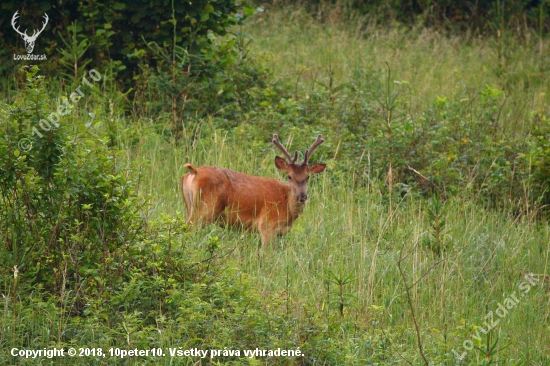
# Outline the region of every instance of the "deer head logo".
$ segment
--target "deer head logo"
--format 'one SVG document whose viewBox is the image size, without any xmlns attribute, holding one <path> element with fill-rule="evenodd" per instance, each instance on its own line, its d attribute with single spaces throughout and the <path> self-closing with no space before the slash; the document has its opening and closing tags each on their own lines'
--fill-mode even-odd
<svg viewBox="0 0 550 366">
<path fill-rule="evenodd" d="M 14 30 L 19 34 L 20 34 L 23 39 L 28 54 L 32 54 L 35 44 L 37 38 L 45 28 L 47 24 L 49 19 L 46 13 L 44 14 L 45 21 L 40 31 L 34 30 L 32 36 L 27 35 L 27 30 L 24 32 L 19 31 L 19 27 L 16 28 L 16 21 L 18 17 L 18 11 L 16 11 L 12 18 L 12 22 L 11 23 Z"/>
</svg>

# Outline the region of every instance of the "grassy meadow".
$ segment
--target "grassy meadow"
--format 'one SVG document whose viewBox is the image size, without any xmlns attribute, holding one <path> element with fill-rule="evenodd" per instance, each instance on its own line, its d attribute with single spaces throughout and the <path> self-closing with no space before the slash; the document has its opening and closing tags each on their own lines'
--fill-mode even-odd
<svg viewBox="0 0 550 366">
<path fill-rule="evenodd" d="M 508 121 L 508 127 L 519 132 L 525 125 L 525 120 L 532 111 L 547 111 L 550 85 L 547 75 L 549 59 L 548 44 L 534 32 L 515 29 L 495 30 L 495 37 L 464 35 L 449 35 L 444 32 L 422 28 L 411 28 L 399 24 L 383 25 L 373 25 L 365 21 L 346 21 L 335 11 L 325 15 L 326 21 L 322 22 L 297 8 L 292 8 L 283 11 L 268 12 L 257 17 L 254 22 L 243 30 L 252 37 L 254 50 L 264 58 L 277 77 L 288 78 L 303 92 L 320 87 L 319 83 L 336 87 L 361 77 L 366 81 L 371 81 L 391 68 L 392 81 L 405 81 L 411 86 L 410 107 L 409 113 L 416 114 L 428 108 L 438 98 L 452 98 L 470 92 L 477 93 L 487 85 L 507 91 L 508 100 L 502 112 L 514 118 Z"/>
<path fill-rule="evenodd" d="M 265 298 L 282 296 L 293 317 L 325 317 L 326 337 L 337 337 L 349 364 L 370 364 L 378 351 L 393 355 L 380 358 L 379 364 L 406 364 L 397 354 L 401 353 L 415 364 L 421 364 L 406 289 L 410 286 L 411 298 L 428 359 L 437 364 L 524 364 L 541 365 L 550 363 L 548 312 L 548 255 L 550 240 L 547 222 L 486 209 L 475 203 L 474 195 L 460 194 L 441 204 L 442 244 L 446 247 L 445 255 L 437 256 L 428 248 L 434 232 L 434 202 L 416 197 L 396 198 L 391 205 L 380 186 L 385 182 L 369 177 L 364 186 L 357 187 L 356 181 L 364 178 L 365 172 L 354 169 L 352 160 L 348 169 L 329 169 L 312 180 L 307 208 L 290 232 L 268 251 L 260 268 L 257 258 L 258 236 L 227 231 L 213 226 L 198 231 L 194 241 L 200 243 L 204 235 L 217 235 L 224 247 L 234 249 L 231 256 L 237 266 L 254 277 L 254 283 Z M 510 101 L 503 108 L 502 126 L 511 134 L 521 134 L 522 129 L 530 128 L 533 110 L 548 113 L 550 80 L 542 64 L 548 65 L 547 41 L 539 44 L 508 36 L 507 61 L 498 60 L 498 39 L 449 37 L 427 30 L 369 26 L 365 29 L 337 20 L 322 23 L 297 8 L 288 11 L 269 10 L 238 31 L 248 34 L 252 38 L 251 53 L 268 65 L 274 77 L 286 80 L 295 85 L 295 98 L 306 98 L 309 91 L 330 85 L 336 87 L 350 81 L 358 69 L 377 75 L 384 74 L 389 66 L 395 79 L 411 84 L 406 113 L 419 114 L 439 98 L 452 98 L 463 93 L 479 93 L 488 85 L 505 90 Z M 214 165 L 257 175 L 280 178 L 273 163 L 277 150 L 265 142 L 274 132 L 291 142 L 295 137 L 306 143 L 316 135 L 301 136 L 297 129 L 267 131 L 263 141 L 245 141 L 246 128 L 255 132 L 255 118 L 270 118 L 270 114 L 253 117 L 233 133 L 210 131 L 192 146 L 174 148 L 161 141 L 144 141 L 129 159 L 148 159 L 146 193 L 154 195 L 154 213 L 186 212 L 177 185 L 184 162 Z M 527 272 L 537 274 L 542 281 L 492 331 L 476 340 L 472 338 L 498 304 L 515 292 Z M 326 142 L 316 152 L 315 161 L 327 161 L 332 168 L 338 168 L 339 136 L 326 133 Z M 475 346 L 462 363 L 455 360 L 452 349 L 462 354 L 464 341 L 473 340 Z M 405 283 L 398 270 L 400 255 L 406 276 Z M 489 345 L 497 344 L 493 352 L 481 353 Z M 202 129 L 214 129 L 206 120 Z M 302 150 L 309 145 L 297 146 L 295 142 L 291 147 Z"/>
<path fill-rule="evenodd" d="M 511 155 L 535 128 L 546 128 L 550 120 L 550 41 L 529 30 L 503 29 L 486 36 L 450 35 L 429 29 L 345 19 L 336 9 L 327 10 L 321 19 L 291 6 L 281 9 L 269 7 L 233 31 L 249 43 L 246 56 L 267 71 L 263 87 L 242 92 L 258 97 L 258 106 L 241 112 L 234 127 L 226 129 L 216 113 L 184 125 L 181 135 L 171 135 L 171 112 L 155 113 L 148 103 L 155 98 L 152 86 L 144 86 L 129 103 L 105 81 L 105 93 L 92 94 L 66 122 L 77 129 L 92 111 L 99 125 L 85 131 L 82 140 L 96 139 L 108 147 L 110 138 L 121 151 L 111 157 L 123 176 L 131 177 L 143 205 L 136 214 L 148 222 L 139 244 L 125 244 L 132 257 L 120 255 L 129 279 L 122 289 L 77 302 L 69 293 L 54 301 L 42 296 L 40 287 L 20 296 L 7 259 L 3 262 L 5 279 L 0 332 L 0 359 L 7 364 L 81 364 L 247 365 L 550 365 L 550 225 L 542 207 L 531 202 L 534 183 L 515 170 L 523 161 L 507 165 L 498 157 Z M 329 164 L 326 171 L 310 179 L 307 206 L 289 233 L 269 247 L 258 262 L 259 235 L 212 226 L 193 230 L 185 226 L 185 208 L 179 186 L 184 164 L 213 165 L 255 175 L 284 179 L 273 164 L 278 151 L 270 142 L 275 132 L 289 149 L 304 151 L 321 132 L 326 140 L 310 160 Z M 163 357 L 22 359 L 8 353 L 23 342 L 30 349 L 59 346 L 143 349 L 151 347 L 253 349 L 301 349 L 304 357 L 220 357 L 212 359 Z M 427 163 L 415 173 L 405 173 L 407 150 Z M 413 184 L 422 173 L 437 189 Z M 101 288 L 99 277 L 91 274 L 87 286 Z M 177 289 L 176 281 L 193 283 L 187 292 Z M 408 139 L 423 127 L 426 140 Z M 487 204 L 483 195 L 498 197 Z M 205 301 L 202 291 L 213 291 Z"/>
</svg>

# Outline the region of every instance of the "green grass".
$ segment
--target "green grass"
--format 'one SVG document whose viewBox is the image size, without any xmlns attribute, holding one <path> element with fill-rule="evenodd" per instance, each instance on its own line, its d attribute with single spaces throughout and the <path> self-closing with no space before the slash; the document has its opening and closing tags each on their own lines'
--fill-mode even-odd
<svg viewBox="0 0 550 366">
<path fill-rule="evenodd" d="M 471 197 L 458 197 L 445 202 L 443 217 L 446 223 L 441 240 L 446 248 L 440 258 L 429 247 L 431 228 L 429 202 L 415 195 L 395 201 L 391 211 L 380 183 L 375 182 L 359 188 L 354 184 L 356 172 L 349 171 L 347 176 L 336 178 L 331 168 L 310 181 L 310 201 L 290 233 L 275 243 L 264 254 L 261 267 L 257 258 L 259 239 L 258 234 L 230 231 L 213 225 L 195 232 L 190 242 L 205 246 L 204 235 L 219 236 L 223 250 L 232 250 L 230 260 L 243 271 L 255 277 L 254 283 L 263 298 L 284 296 L 286 309 L 293 316 L 299 318 L 312 314 L 327 319 L 327 326 L 337 319 L 342 328 L 328 333 L 359 351 L 350 360 L 350 364 L 362 364 L 366 360 L 360 351 L 365 337 L 379 335 L 382 330 L 389 334 L 404 355 L 419 362 L 413 330 L 413 323 L 397 264 L 401 252 L 409 256 L 402 262 L 408 284 L 419 281 L 410 291 L 428 359 L 451 365 L 451 349 L 460 350 L 464 341 L 471 340 L 477 326 L 482 326 L 489 311 L 496 311 L 498 304 L 515 292 L 519 296 L 518 288 L 525 273 L 539 274 L 541 280 L 500 323 L 492 333 L 493 341 L 499 339 L 498 348 L 509 345 L 492 360 L 507 365 L 546 360 L 549 351 L 543 346 L 550 341 L 547 323 L 550 312 L 546 309 L 548 284 L 544 279 L 548 270 L 550 234 L 548 225 L 527 217 L 517 218 L 505 212 L 493 212 L 476 205 Z M 277 151 L 267 143 L 243 151 L 239 140 L 214 131 L 206 134 L 211 138 L 198 140 L 195 146 L 173 146 L 151 136 L 139 146 L 131 160 L 147 160 L 143 192 L 154 194 L 152 211 L 171 215 L 185 211 L 177 183 L 184 172 L 181 167 L 188 160 L 198 165 L 211 164 L 262 176 L 277 177 L 273 159 Z M 327 155 L 321 144 L 315 160 Z M 347 279 L 340 294 L 336 281 Z M 471 351 L 467 359 L 474 363 L 476 351 Z M 340 316 L 340 295 L 343 296 L 343 312 Z"/>
<path fill-rule="evenodd" d="M 429 202 L 417 196 L 395 197 L 391 208 L 381 182 L 374 179 L 360 188 L 355 183 L 363 171 L 329 169 L 310 182 L 311 200 L 290 233 L 268 249 L 260 267 L 257 258 L 258 234 L 234 232 L 213 226 L 197 231 L 194 241 L 201 244 L 204 235 L 219 235 L 223 248 L 234 249 L 230 257 L 241 270 L 254 276 L 256 289 L 266 297 L 283 297 L 287 311 L 299 318 L 310 316 L 325 318 L 327 327 L 337 318 L 340 329 L 330 329 L 325 336 L 339 339 L 351 364 L 364 364 L 369 349 L 365 342 L 384 334 L 393 340 L 392 346 L 415 364 L 420 363 L 410 309 L 397 265 L 401 253 L 408 255 L 402 264 L 409 284 L 418 281 L 411 289 L 412 302 L 428 359 L 438 364 L 453 364 L 452 348 L 463 353 L 462 342 L 470 340 L 489 312 L 498 309 L 498 304 L 515 292 L 527 272 L 537 274 L 541 280 L 499 324 L 491 333 L 491 344 L 498 338 L 497 354 L 491 360 L 503 365 L 546 364 L 550 356 L 547 301 L 550 240 L 548 224 L 529 217 L 516 217 L 506 212 L 494 212 L 480 207 L 468 193 L 445 202 L 444 218 L 446 223 L 442 239 L 445 249 L 440 259 L 429 247 L 431 228 Z M 434 31 L 394 27 L 358 29 L 340 22 L 320 24 L 297 8 L 290 12 L 268 11 L 243 29 L 254 37 L 253 52 L 266 63 L 276 77 L 294 82 L 301 97 L 321 83 L 335 87 L 350 80 L 360 70 L 367 84 L 371 75 L 382 76 L 388 64 L 397 79 L 407 81 L 413 90 L 411 97 L 412 115 L 425 110 L 435 98 L 480 92 L 487 85 L 507 90 L 508 100 L 503 113 L 515 132 L 529 124 L 532 111 L 548 112 L 550 83 L 546 40 L 539 49 L 529 40 L 507 37 L 505 68 L 499 66 L 495 40 L 443 36 Z M 216 131 L 205 120 L 204 135 L 194 146 L 168 144 L 154 137 L 139 144 L 131 160 L 147 160 L 143 192 L 154 194 L 153 211 L 172 214 L 185 211 L 177 186 L 186 162 L 215 165 L 263 176 L 278 177 L 273 162 L 276 151 L 266 142 L 271 133 L 278 133 L 284 138 L 297 138 L 283 130 L 266 132 L 265 141 L 248 141 L 243 145 L 239 135 Z M 326 135 L 328 143 L 317 150 L 315 160 L 323 158 L 334 168 L 340 163 L 330 158 L 339 136 Z M 476 350 L 469 352 L 465 364 L 482 364 L 483 359 Z M 484 348 L 487 336 L 474 344 Z M 347 279 L 340 292 L 336 282 Z M 345 305 L 340 315 L 340 295 Z"/>
<path fill-rule="evenodd" d="M 326 22 L 321 23 L 298 7 L 287 6 L 283 11 L 275 9 L 260 13 L 253 22 L 242 30 L 254 39 L 253 49 L 273 71 L 277 77 L 286 78 L 295 83 L 301 95 L 309 90 L 321 88 L 320 83 L 334 87 L 353 81 L 372 87 L 379 76 L 385 74 L 388 66 L 392 71 L 393 79 L 408 82 L 411 87 L 411 114 L 417 114 L 428 108 L 437 97 L 460 98 L 472 97 L 486 86 L 506 90 L 508 98 L 502 112 L 512 122 L 507 126 L 517 130 L 529 121 L 531 111 L 547 113 L 550 100 L 550 72 L 549 42 L 533 33 L 527 33 L 520 36 L 512 29 L 498 37 L 478 38 L 465 35 L 443 35 L 440 31 L 394 25 L 382 27 L 341 19 L 337 13 Z"/>
</svg>

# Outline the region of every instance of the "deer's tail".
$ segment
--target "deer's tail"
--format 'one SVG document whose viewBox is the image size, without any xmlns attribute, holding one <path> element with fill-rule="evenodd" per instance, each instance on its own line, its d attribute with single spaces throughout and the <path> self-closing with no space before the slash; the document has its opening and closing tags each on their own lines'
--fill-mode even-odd
<svg viewBox="0 0 550 366">
<path fill-rule="evenodd" d="M 190 163 L 188 163 L 184 165 L 185 169 L 186 167 L 192 175 L 196 175 L 198 171 L 196 167 L 192 164 Z"/>
</svg>

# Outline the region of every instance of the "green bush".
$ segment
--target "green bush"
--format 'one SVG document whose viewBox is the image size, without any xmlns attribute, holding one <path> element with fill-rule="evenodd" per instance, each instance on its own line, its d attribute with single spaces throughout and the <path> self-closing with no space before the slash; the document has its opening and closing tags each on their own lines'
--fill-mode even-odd
<svg viewBox="0 0 550 366">
<path fill-rule="evenodd" d="M 171 120 L 170 132 L 178 135 L 184 130 L 191 130 L 206 116 L 215 116 L 223 129 L 237 126 L 242 115 L 256 108 L 258 100 L 254 90 L 263 89 L 269 73 L 263 67 L 248 55 L 248 45 L 250 41 L 243 33 L 225 37 L 218 37 L 209 32 L 209 38 L 212 42 L 203 48 L 200 55 L 193 55 L 186 49 L 178 46 L 160 45 L 154 42 L 148 43 L 148 47 L 158 60 L 154 68 L 144 59 L 142 60 L 140 77 L 136 81 L 136 95 L 146 100 L 146 104 L 135 104 L 133 110 L 135 116 L 154 114 L 159 116 L 159 120 Z"/>
<path fill-rule="evenodd" d="M 21 283 L 30 286 L 39 286 L 50 293 L 63 293 L 70 290 L 86 294 L 90 278 L 101 285 L 103 291 L 105 281 L 113 275 L 109 267 L 113 258 L 119 255 L 125 244 L 139 233 L 143 224 L 139 214 L 140 204 L 135 192 L 135 183 L 130 177 L 119 170 L 117 162 L 117 151 L 109 147 L 108 139 L 96 134 L 94 129 L 100 122 L 84 124 L 79 123 L 75 129 L 68 124 L 69 117 L 62 117 L 56 122 L 58 128 L 50 124 L 47 130 L 38 127 L 47 125 L 53 104 L 45 92 L 45 78 L 38 75 L 38 67 L 25 70 L 27 80 L 23 89 L 10 105 L 3 106 L 1 110 L 3 123 L 0 132 L 3 137 L 0 141 L 0 196 L 2 203 L 0 210 L 0 239 L 3 254 L 0 265 L 5 276 L 8 269 L 16 265 L 19 270 Z"/>
<path fill-rule="evenodd" d="M 209 34 L 224 36 L 227 32 L 227 28 L 237 23 L 251 13 L 252 9 L 246 7 L 246 3 L 233 0 L 203 0 L 182 2 L 166 0 L 150 1 L 140 0 L 131 2 L 126 0 L 95 0 L 82 3 L 66 3 L 61 4 L 44 2 L 37 6 L 31 1 L 10 1 L 2 3 L 2 10 L 6 13 L 13 14 L 19 10 L 20 17 L 18 21 L 22 29 L 40 26 L 45 11 L 50 17 L 46 28 L 41 34 L 37 43 L 35 54 L 47 53 L 48 59 L 41 68 L 55 72 L 60 54 L 53 53 L 55 49 L 63 43 L 60 37 L 66 37 L 64 30 L 60 34 L 53 30 L 67 29 L 74 23 L 81 37 L 87 41 L 89 47 L 81 57 L 92 61 L 97 69 L 103 68 L 109 62 L 121 62 L 119 83 L 130 84 L 131 78 L 136 71 L 137 63 L 135 56 L 147 50 L 146 42 L 154 42 L 160 45 L 176 45 L 185 49 L 192 55 L 200 55 L 203 49 L 210 44 Z M 0 23 L 0 33 L 13 36 L 3 38 L 0 49 L 4 50 L 6 56 L 23 52 L 22 38 L 13 31 L 10 21 L 6 19 Z M 4 73 L 11 71 L 7 63 L 0 71 Z M 154 59 L 148 61 L 155 63 Z"/>
<path fill-rule="evenodd" d="M 533 133 L 527 141 L 527 146 L 526 151 L 520 154 L 520 157 L 524 167 L 528 167 L 527 184 L 531 183 L 533 187 L 526 187 L 530 195 L 529 199 L 537 205 L 550 205 L 550 133 L 548 117 L 536 115 L 535 118 L 539 122 L 541 127 L 536 126 Z"/>
</svg>

